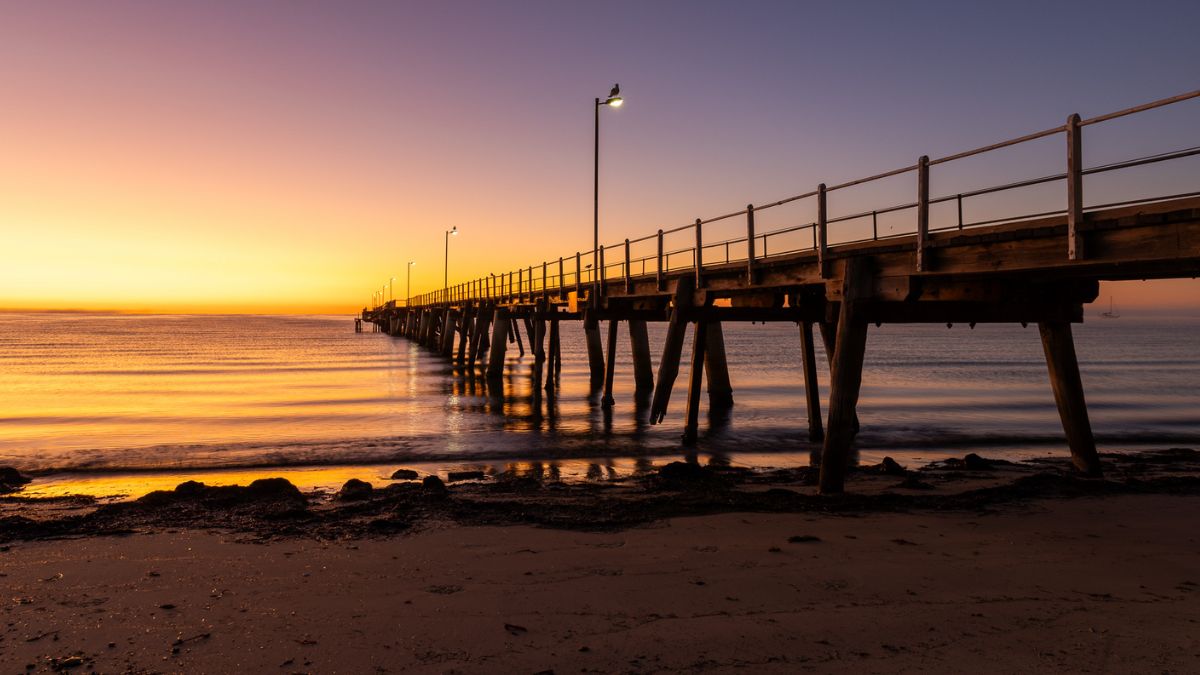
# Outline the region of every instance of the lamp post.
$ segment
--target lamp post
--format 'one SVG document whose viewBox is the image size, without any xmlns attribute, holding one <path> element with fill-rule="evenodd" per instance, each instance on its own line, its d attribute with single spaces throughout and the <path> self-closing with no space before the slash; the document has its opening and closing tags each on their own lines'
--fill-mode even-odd
<svg viewBox="0 0 1200 675">
<path fill-rule="evenodd" d="M 395 280 L 395 277 L 390 277 L 388 285 L 389 300 L 393 300 L 394 302 L 393 284 Z"/>
<path fill-rule="evenodd" d="M 411 302 L 411 268 L 415 263 L 415 261 L 409 261 L 407 264 L 406 296 L 406 308 Z"/>
<path fill-rule="evenodd" d="M 444 271 L 444 281 L 443 288 L 448 287 L 448 242 L 451 235 L 457 235 L 458 233 L 456 224 L 451 230 L 445 232 L 445 248 Z"/>
<path fill-rule="evenodd" d="M 620 96 L 619 84 L 615 84 L 606 99 L 595 98 L 594 152 L 594 231 L 593 266 L 598 269 L 598 253 L 599 247 L 598 224 L 598 206 L 599 202 L 598 191 L 599 180 L 598 176 L 599 166 L 599 142 L 600 108 L 606 105 L 617 109 L 623 104 L 623 100 Z M 592 282 L 595 284 L 595 277 Z"/>
</svg>

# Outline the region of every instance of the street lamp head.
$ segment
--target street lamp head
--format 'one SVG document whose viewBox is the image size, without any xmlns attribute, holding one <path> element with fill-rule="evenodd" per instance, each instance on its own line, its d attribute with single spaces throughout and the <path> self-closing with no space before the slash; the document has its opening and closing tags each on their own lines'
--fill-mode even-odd
<svg viewBox="0 0 1200 675">
<path fill-rule="evenodd" d="M 449 231 L 450 236 L 451 235 L 455 235 L 456 236 L 458 234 L 457 225 L 453 226 L 451 231 Z"/>
<path fill-rule="evenodd" d="M 615 84 L 611 90 L 606 100 L 603 101 L 604 104 L 614 108 L 618 108 L 623 104 L 623 100 L 620 96 L 619 84 Z"/>
<path fill-rule="evenodd" d="M 415 261 L 410 261 L 409 260 L 408 265 L 411 266 L 415 265 Z"/>
</svg>

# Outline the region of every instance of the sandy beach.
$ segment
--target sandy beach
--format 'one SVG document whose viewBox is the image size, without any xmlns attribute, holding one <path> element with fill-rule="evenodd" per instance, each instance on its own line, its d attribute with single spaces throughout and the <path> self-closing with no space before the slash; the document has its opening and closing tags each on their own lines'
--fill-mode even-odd
<svg viewBox="0 0 1200 675">
<path fill-rule="evenodd" d="M 451 486 L 445 495 L 415 482 L 348 501 L 306 494 L 302 521 L 279 507 L 280 495 L 219 506 L 195 486 L 122 505 L 91 507 L 57 500 L 7 501 L 0 569 L 6 590 L 0 656 L 6 671 L 363 673 L 368 672 L 900 672 L 917 671 L 1192 672 L 1200 658 L 1200 539 L 1194 521 L 1200 502 L 1193 452 L 1175 453 L 1172 464 L 1110 460 L 1112 479 L 1086 482 L 1048 466 L 998 465 L 986 470 L 943 467 L 911 473 L 904 481 L 933 489 L 901 489 L 895 476 L 864 471 L 855 475 L 856 496 L 833 500 L 815 497 L 802 474 L 734 478 L 717 485 L 710 470 L 602 488 L 484 482 Z M 14 537 L 17 521 L 43 525 Z M 97 534 L 67 527 L 67 523 L 123 534 Z M 782 505 L 785 491 L 799 501 Z"/>
</svg>

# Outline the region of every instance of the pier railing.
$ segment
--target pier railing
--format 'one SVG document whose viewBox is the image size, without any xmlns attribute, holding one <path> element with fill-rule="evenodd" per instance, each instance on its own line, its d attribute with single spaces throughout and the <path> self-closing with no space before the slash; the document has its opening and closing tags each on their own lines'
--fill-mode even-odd
<svg viewBox="0 0 1200 675">
<path fill-rule="evenodd" d="M 662 290 L 666 274 L 692 269 L 700 283 L 705 266 L 744 264 L 749 284 L 754 284 L 756 268 L 762 262 L 799 253 L 814 252 L 825 276 L 831 247 L 916 235 L 915 272 L 927 272 L 929 233 L 972 228 L 1066 214 L 1068 226 L 1068 249 L 1062 253 L 1069 260 L 1085 259 L 1079 227 L 1087 211 L 1200 195 L 1200 190 L 1106 203 L 1084 204 L 1084 177 L 1198 156 L 1200 145 L 1084 168 L 1082 164 L 1082 128 L 1200 97 L 1198 90 L 1088 119 L 1072 114 L 1063 125 L 940 158 L 920 157 L 915 163 L 863 178 L 832 185 L 821 184 L 804 193 L 682 225 L 588 251 L 582 251 L 501 274 L 488 275 L 400 301 L 396 305 L 420 306 L 480 300 L 533 301 L 554 295 L 562 299 L 572 292 L 604 295 L 615 283 L 630 289 L 634 279 L 656 278 Z M 930 195 L 930 168 L 1061 134 L 1065 138 L 1066 171 L 952 194 Z M 964 218 L 964 203 L 983 197 L 1062 181 L 1065 185 L 1065 208 L 969 220 Z M 828 203 L 830 194 L 908 174 L 916 174 L 916 188 L 913 199 L 881 208 L 830 217 Z M 812 221 L 762 231 L 756 230 L 756 215 L 796 202 L 812 202 Z M 716 240 L 704 239 L 705 226 L 743 218 L 744 235 Z M 880 232 L 880 218 L 903 213 L 913 214 L 912 228 L 897 232 Z M 950 225 L 930 226 L 930 208 L 941 205 L 954 206 Z M 831 241 L 830 233 L 836 229 L 845 232 L 852 223 L 865 233 L 870 223 L 870 235 Z M 653 249 L 652 254 L 631 255 L 634 247 Z M 670 244 L 683 238 L 688 245 Z"/>
</svg>

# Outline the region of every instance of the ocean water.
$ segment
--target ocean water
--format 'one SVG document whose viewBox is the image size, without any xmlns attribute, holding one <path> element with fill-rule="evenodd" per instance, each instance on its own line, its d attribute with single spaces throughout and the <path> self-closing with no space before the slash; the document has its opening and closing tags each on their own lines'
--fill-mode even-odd
<svg viewBox="0 0 1200 675">
<path fill-rule="evenodd" d="M 169 476 L 212 469 L 420 464 L 426 466 L 535 460 L 556 462 L 603 461 L 612 466 L 635 459 L 680 457 L 687 378 L 687 350 L 665 423 L 651 427 L 635 404 L 627 332 L 620 332 L 615 409 L 607 415 L 589 386 L 581 324 L 563 323 L 563 371 L 557 396 L 532 400 L 528 356 L 509 346 L 510 369 L 501 392 L 455 370 L 446 360 L 404 339 L 377 333 L 354 334 L 351 316 L 140 316 L 93 314 L 0 314 L 0 464 L 43 475 L 155 471 Z M 995 456 L 1067 455 L 1035 326 L 884 325 L 870 328 L 859 413 L 862 429 L 857 441 L 864 459 L 886 455 L 919 462 L 975 451 Z M 1200 444 L 1200 318 L 1127 314 L 1118 320 L 1090 318 L 1074 328 L 1091 418 L 1101 451 Z M 812 447 L 808 442 L 797 328 L 791 324 L 726 324 L 725 336 L 736 405 L 728 415 L 710 415 L 704 398 L 698 451 L 752 467 L 807 464 Z M 650 324 L 651 345 L 656 369 L 665 327 Z M 824 353 L 817 351 L 824 394 L 828 379 Z"/>
</svg>

